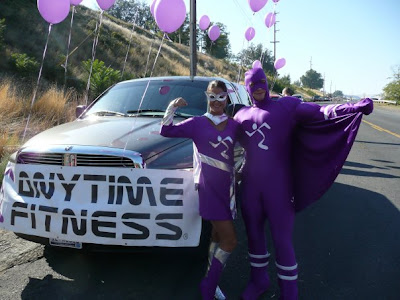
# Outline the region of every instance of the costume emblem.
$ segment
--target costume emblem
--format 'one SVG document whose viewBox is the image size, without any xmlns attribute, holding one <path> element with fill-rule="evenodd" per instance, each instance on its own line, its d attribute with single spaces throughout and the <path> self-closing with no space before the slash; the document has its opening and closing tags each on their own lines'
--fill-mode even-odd
<svg viewBox="0 0 400 300">
<path fill-rule="evenodd" d="M 256 123 L 255 122 L 252 126 L 253 132 L 251 132 L 245 131 L 248 136 L 251 137 L 257 132 L 262 135 L 262 140 L 258 143 L 258 147 L 264 150 L 268 150 L 268 146 L 263 144 L 265 140 L 265 136 L 261 129 L 264 127 L 268 128 L 266 129 L 271 129 L 271 127 L 265 122 L 258 127 Z"/>
<path fill-rule="evenodd" d="M 212 148 L 217 148 L 220 144 L 224 145 L 226 149 L 221 152 L 221 156 L 225 158 L 225 159 L 229 159 L 229 157 L 226 153 L 229 148 L 229 145 L 224 141 L 229 141 L 233 146 L 233 141 L 231 137 L 229 136 L 228 136 L 223 139 L 222 138 L 221 136 L 218 136 L 218 143 L 213 143 L 210 141 L 209 143 L 214 147 Z"/>
</svg>

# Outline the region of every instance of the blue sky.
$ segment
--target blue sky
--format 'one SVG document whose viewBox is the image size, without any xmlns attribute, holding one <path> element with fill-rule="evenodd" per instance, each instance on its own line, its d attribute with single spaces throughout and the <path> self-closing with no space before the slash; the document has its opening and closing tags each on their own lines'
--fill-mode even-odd
<svg viewBox="0 0 400 300">
<path fill-rule="evenodd" d="M 400 0 L 375 1 L 355 0 L 350 1 L 340 0 L 333 1 L 329 0 L 280 0 L 275 6 L 273 1 L 269 0 L 264 8 L 255 14 L 251 11 L 247 0 L 197 0 L 197 20 L 203 15 L 208 15 L 212 22 L 219 22 L 225 25 L 229 34 L 232 52 L 236 54 L 249 44 L 244 37 L 245 30 L 250 26 L 255 28 L 256 34 L 254 39 L 249 43 L 260 44 L 273 51 L 273 26 L 269 30 L 264 23 L 265 15 L 275 9 L 277 13 L 277 49 L 276 54 L 278 58 L 282 57 L 286 59 L 286 65 L 280 70 L 279 75 L 290 75 L 292 82 L 299 79 L 311 67 L 325 78 L 325 92 L 333 92 L 340 89 L 344 94 L 358 95 L 362 97 L 380 94 L 384 86 L 392 80 L 393 68 L 400 65 Z M 83 0 L 82 4 L 91 7 L 96 7 L 96 0 Z M 190 0 L 184 0 L 188 13 L 190 5 Z M 153 0 L 143 0 L 150 4 Z"/>
</svg>

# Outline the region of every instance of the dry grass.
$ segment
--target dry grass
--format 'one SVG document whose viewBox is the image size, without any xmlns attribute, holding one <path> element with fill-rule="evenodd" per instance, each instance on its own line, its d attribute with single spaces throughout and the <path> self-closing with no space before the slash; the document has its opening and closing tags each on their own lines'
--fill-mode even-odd
<svg viewBox="0 0 400 300">
<path fill-rule="evenodd" d="M 9 80 L 5 80 L 0 86 L 0 111 L 1 121 L 4 121 L 8 119 L 13 119 L 17 117 L 23 109 L 24 104 L 23 101 L 19 101 L 18 97 L 16 95 L 16 90 L 12 86 L 11 82 Z"/>
<path fill-rule="evenodd" d="M 32 96 L 28 97 L 21 96 L 19 92 L 23 89 L 23 84 L 15 83 L 8 79 L 4 79 L 0 84 L 0 160 L 7 156 L 21 145 L 24 132 L 29 114 L 31 115 L 30 121 L 27 128 L 25 140 L 37 133 L 53 126 L 73 120 L 75 117 L 75 108 L 77 104 L 77 96 L 75 92 L 71 91 L 64 92 L 56 87 L 52 87 L 45 91 L 38 94 L 31 109 Z"/>
</svg>

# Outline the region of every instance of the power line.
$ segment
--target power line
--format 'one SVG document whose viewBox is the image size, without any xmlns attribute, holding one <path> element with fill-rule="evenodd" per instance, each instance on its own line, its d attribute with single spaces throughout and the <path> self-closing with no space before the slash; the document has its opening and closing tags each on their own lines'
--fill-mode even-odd
<svg viewBox="0 0 400 300">
<path fill-rule="evenodd" d="M 242 14 L 246 17 L 249 22 L 252 27 L 253 25 L 253 23 L 246 13 L 237 1 L 238 0 L 234 0 L 235 3 L 238 7 Z"/>
</svg>

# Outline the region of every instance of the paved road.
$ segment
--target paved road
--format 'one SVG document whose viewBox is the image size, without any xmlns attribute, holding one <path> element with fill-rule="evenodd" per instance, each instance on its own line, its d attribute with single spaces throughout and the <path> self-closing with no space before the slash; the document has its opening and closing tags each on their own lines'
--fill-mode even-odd
<svg viewBox="0 0 400 300">
<path fill-rule="evenodd" d="M 352 300 L 399 299 L 400 293 L 400 138 L 395 134 L 400 134 L 400 110 L 390 112 L 377 108 L 373 115 L 365 117 L 352 150 L 336 182 L 320 201 L 297 216 L 294 239 L 299 267 L 299 281 L 300 299 L 329 299 Z M 11 233 L 0 231 L 0 299 L 182 299 L 200 299 L 197 286 L 204 272 L 205 258 L 197 251 L 168 251 L 163 253 L 107 254 L 88 254 L 58 251 L 18 239 Z M 225 290 L 230 299 L 238 299 L 246 284 L 249 274 L 246 241 L 242 220 L 235 222 L 239 238 L 239 246 L 231 257 L 221 280 L 221 287 Z M 279 297 L 274 265 L 272 262 L 270 272 L 274 284 L 261 299 L 275 299 Z"/>
</svg>

